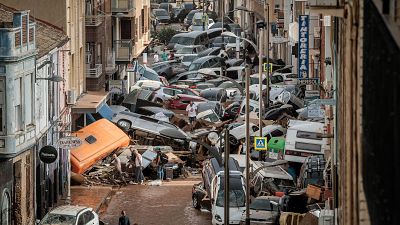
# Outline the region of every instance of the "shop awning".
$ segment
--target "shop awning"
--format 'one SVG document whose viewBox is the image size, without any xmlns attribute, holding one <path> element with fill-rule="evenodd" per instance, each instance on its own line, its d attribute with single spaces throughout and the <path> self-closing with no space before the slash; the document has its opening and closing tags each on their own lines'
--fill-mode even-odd
<svg viewBox="0 0 400 225">
<path fill-rule="evenodd" d="M 83 113 L 98 113 L 99 111 L 106 102 L 108 97 L 108 92 L 94 92 L 88 91 L 87 93 L 83 93 L 79 98 L 76 103 L 72 108 L 72 113 L 76 114 Z"/>
</svg>

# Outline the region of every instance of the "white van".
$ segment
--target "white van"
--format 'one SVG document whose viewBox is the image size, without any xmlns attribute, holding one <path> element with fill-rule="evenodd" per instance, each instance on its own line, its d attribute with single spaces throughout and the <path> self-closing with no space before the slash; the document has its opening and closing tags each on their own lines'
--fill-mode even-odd
<svg viewBox="0 0 400 225">
<path fill-rule="evenodd" d="M 306 121 L 294 120 L 290 120 L 286 135 L 285 146 L 285 154 L 284 159 L 293 162 L 304 163 L 306 158 L 313 155 L 324 155 L 327 148 L 327 140 L 321 136 L 324 132 L 324 123 Z"/>
</svg>

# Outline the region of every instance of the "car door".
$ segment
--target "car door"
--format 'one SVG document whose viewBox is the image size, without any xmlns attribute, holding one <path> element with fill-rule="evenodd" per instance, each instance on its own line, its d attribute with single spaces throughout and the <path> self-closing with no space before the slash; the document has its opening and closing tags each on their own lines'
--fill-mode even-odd
<svg viewBox="0 0 400 225">
<path fill-rule="evenodd" d="M 85 212 L 84 211 L 84 216 L 86 224 L 84 225 L 99 225 L 98 217 L 95 215 L 93 211 L 89 210 Z"/>
</svg>

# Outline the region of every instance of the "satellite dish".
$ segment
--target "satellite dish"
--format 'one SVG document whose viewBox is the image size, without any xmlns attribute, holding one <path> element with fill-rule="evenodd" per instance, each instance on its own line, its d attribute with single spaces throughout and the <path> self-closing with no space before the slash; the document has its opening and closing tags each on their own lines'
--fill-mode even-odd
<svg viewBox="0 0 400 225">
<path fill-rule="evenodd" d="M 207 137 L 209 141 L 210 141 L 212 145 L 215 145 L 217 142 L 219 138 L 218 134 L 215 132 L 210 132 Z"/>
</svg>

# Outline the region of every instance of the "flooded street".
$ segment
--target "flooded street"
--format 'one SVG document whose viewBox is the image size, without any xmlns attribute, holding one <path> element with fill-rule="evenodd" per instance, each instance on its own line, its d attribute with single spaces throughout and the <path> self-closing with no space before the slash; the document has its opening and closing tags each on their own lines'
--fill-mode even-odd
<svg viewBox="0 0 400 225">
<path fill-rule="evenodd" d="M 102 221 L 110 225 L 118 223 L 118 218 L 120 214 L 121 210 L 125 210 L 133 225 L 135 223 L 150 225 L 154 224 L 173 225 L 177 224 L 188 225 L 204 225 L 211 224 L 211 214 L 206 211 L 201 211 L 194 209 L 191 205 L 191 193 L 193 184 L 200 182 L 196 180 L 197 181 L 179 181 L 163 182 L 162 186 L 134 185 L 129 185 L 116 191 L 107 208 L 100 216 Z"/>
</svg>

